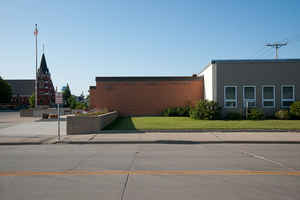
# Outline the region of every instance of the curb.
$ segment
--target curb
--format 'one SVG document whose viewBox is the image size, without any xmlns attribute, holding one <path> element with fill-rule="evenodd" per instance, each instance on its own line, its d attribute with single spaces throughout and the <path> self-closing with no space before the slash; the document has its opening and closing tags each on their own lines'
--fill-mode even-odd
<svg viewBox="0 0 300 200">
<path fill-rule="evenodd" d="M 97 133 L 103 134 L 107 133 L 108 134 L 115 134 L 138 133 L 193 133 L 212 132 L 218 132 L 222 133 L 233 132 L 258 132 L 296 132 L 294 133 L 300 132 L 300 129 L 291 130 L 275 129 L 225 129 L 227 130 L 221 129 L 198 129 L 200 130 L 194 129 L 195 130 L 177 129 L 173 130 L 171 129 L 165 130 L 167 129 L 157 129 L 153 130 L 141 129 L 139 130 L 106 130 L 100 131 Z"/>
<path fill-rule="evenodd" d="M 9 145 L 41 145 L 44 143 L 38 142 L 3 142 L 5 143 L 0 143 L 0 146 Z"/>
<path fill-rule="evenodd" d="M 242 144 L 300 144 L 300 141 L 183 141 L 177 140 L 179 141 L 162 140 L 159 140 L 155 141 L 59 141 L 55 141 L 50 143 L 34 142 L 8 142 L 0 143 L 0 146 L 15 145 L 42 145 L 61 144 L 81 144 L 79 145 L 88 144 L 191 144 Z"/>
<path fill-rule="evenodd" d="M 174 140 L 159 140 L 155 141 L 66 141 L 56 142 L 55 144 L 61 143 L 62 144 L 300 144 L 300 141 L 192 141 Z"/>
</svg>

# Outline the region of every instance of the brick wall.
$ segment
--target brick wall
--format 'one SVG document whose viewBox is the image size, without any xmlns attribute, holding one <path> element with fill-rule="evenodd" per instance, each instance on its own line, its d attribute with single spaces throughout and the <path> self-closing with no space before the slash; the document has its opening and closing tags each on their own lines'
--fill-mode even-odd
<svg viewBox="0 0 300 200">
<path fill-rule="evenodd" d="M 94 86 L 90 86 L 89 93 L 90 97 L 89 104 L 89 108 L 91 109 L 96 108 L 96 87 Z"/>
<path fill-rule="evenodd" d="M 152 78 L 133 78 L 119 77 L 116 79 L 110 78 L 96 77 L 96 92 L 97 96 L 96 101 L 96 108 L 101 109 L 106 108 L 110 110 L 117 110 L 122 116 L 133 115 L 159 115 L 165 108 L 179 106 L 183 106 L 189 103 L 193 104 L 195 103 L 204 97 L 203 90 L 203 79 L 198 77 L 178 77 Z"/>
</svg>

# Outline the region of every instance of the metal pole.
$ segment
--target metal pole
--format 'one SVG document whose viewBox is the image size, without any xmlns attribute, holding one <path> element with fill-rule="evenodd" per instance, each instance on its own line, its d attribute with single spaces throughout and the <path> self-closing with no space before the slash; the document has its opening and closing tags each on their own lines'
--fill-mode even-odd
<svg viewBox="0 0 300 200">
<path fill-rule="evenodd" d="M 38 85 L 37 80 L 38 82 L 37 78 L 38 80 L 37 71 L 37 67 L 38 69 L 37 64 L 38 66 L 37 61 L 38 63 L 37 58 L 38 60 L 37 56 L 38 58 L 37 43 L 37 37 L 38 33 L 36 32 L 35 36 L 35 41 L 36 57 L 36 74 L 35 89 L 35 107 L 36 109 L 38 105 L 36 104 L 38 103 L 37 100 L 38 97 L 36 96 L 38 96 L 37 91 L 37 83 Z M 35 31 L 38 31 L 37 30 L 37 24 L 35 24 Z"/>
<path fill-rule="evenodd" d="M 57 104 L 58 106 L 58 139 L 60 142 L 60 108 L 59 104 Z"/>
<path fill-rule="evenodd" d="M 278 59 L 278 48 L 279 48 L 276 44 L 275 49 L 276 47 L 276 55 L 275 59 Z"/>
</svg>

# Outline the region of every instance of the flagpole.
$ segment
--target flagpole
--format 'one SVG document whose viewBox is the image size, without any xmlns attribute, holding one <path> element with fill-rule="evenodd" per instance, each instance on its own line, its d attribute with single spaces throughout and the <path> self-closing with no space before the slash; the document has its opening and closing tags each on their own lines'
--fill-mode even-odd
<svg viewBox="0 0 300 200">
<path fill-rule="evenodd" d="M 36 74 L 35 89 L 35 108 L 39 107 L 38 106 L 37 98 L 38 99 L 37 86 L 38 82 L 37 84 L 38 80 L 37 71 L 38 65 L 37 67 L 38 63 L 37 65 L 38 60 L 37 62 L 38 58 L 38 57 L 37 53 L 38 54 L 37 50 L 38 52 L 37 47 L 37 34 L 38 36 L 37 24 L 35 24 L 35 33 L 34 31 L 35 39 L 35 47 L 36 53 L 35 51 L 36 55 L 36 64 L 35 62 L 36 66 Z"/>
</svg>

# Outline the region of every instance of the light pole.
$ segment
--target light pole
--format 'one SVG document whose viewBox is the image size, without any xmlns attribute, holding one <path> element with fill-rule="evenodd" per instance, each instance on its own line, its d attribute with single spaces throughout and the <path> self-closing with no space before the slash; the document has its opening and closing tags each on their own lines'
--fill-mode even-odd
<svg viewBox="0 0 300 200">
<path fill-rule="evenodd" d="M 35 108 L 37 108 L 38 104 L 38 99 L 37 95 L 38 96 L 37 90 L 38 84 L 37 86 L 38 82 L 37 84 L 38 80 L 38 75 L 37 71 L 38 65 L 38 56 L 37 43 L 37 39 L 38 33 L 37 24 L 35 24 L 35 28 L 34 32 L 35 38 L 35 43 L 36 63 L 35 62 L 36 66 L 36 73 L 35 88 Z"/>
</svg>

